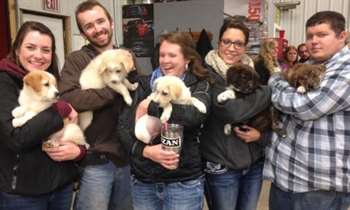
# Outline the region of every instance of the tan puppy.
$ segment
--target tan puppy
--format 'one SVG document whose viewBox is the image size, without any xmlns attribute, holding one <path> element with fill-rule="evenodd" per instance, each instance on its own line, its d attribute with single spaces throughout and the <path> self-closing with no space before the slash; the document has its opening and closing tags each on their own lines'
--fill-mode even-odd
<svg viewBox="0 0 350 210">
<path fill-rule="evenodd" d="M 325 74 L 326 70 L 325 66 L 321 65 L 303 64 L 300 63 L 295 65 L 287 71 L 283 73 L 285 78 L 291 86 L 297 89 L 297 92 L 301 93 L 305 93 L 311 90 L 316 89 L 320 86 L 321 81 Z"/>
<path fill-rule="evenodd" d="M 89 63 L 87 67 L 83 70 L 79 81 L 82 89 L 99 89 L 104 88 L 108 86 L 123 96 L 124 101 L 130 106 L 132 102 L 131 96 L 130 98 L 129 90 L 134 90 L 138 87 L 138 83 L 133 84 L 128 81 L 127 76 L 131 71 L 135 70 L 134 62 L 131 54 L 129 51 L 122 49 L 115 49 L 113 50 L 108 50 L 99 55 Z M 93 118 L 93 113 L 90 111 L 86 111 L 88 112 L 79 113 L 80 122 L 79 123 L 82 129 L 84 130 L 90 125 Z"/>
<path fill-rule="evenodd" d="M 158 105 L 164 109 L 162 114 L 160 118 L 161 122 L 164 123 L 168 121 L 171 115 L 172 109 L 172 103 L 177 104 L 186 104 L 195 106 L 201 113 L 206 113 L 206 108 L 205 104 L 196 98 L 195 97 L 191 97 L 191 93 L 184 83 L 181 79 L 175 76 L 164 76 L 157 79 L 154 83 L 154 89 L 149 98 L 155 102 L 160 104 Z"/>
<path fill-rule="evenodd" d="M 15 108 L 12 112 L 13 119 L 12 122 L 13 127 L 20 127 L 24 125 L 27 121 L 31 119 L 39 113 L 44 110 L 48 108 L 57 101 L 59 94 L 57 87 L 57 83 L 55 77 L 51 74 L 45 71 L 30 71 L 23 79 L 23 88 L 20 92 L 19 99 L 18 97 L 19 106 Z M 84 145 L 88 146 L 89 145 L 85 142 L 85 138 L 82 131 L 78 125 L 73 123 L 69 122 L 65 119 L 64 128 L 51 136 L 49 139 L 51 141 L 61 140 L 66 141 L 72 141 L 78 144 Z"/>
</svg>

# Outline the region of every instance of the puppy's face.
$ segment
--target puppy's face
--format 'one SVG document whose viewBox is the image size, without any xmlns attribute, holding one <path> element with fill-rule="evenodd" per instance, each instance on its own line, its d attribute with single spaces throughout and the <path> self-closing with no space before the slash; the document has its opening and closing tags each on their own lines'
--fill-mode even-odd
<svg viewBox="0 0 350 210">
<path fill-rule="evenodd" d="M 23 79 L 24 83 L 24 87 L 32 93 L 33 97 L 34 97 L 42 101 L 49 101 L 57 99 L 59 95 L 59 93 L 57 89 L 57 83 L 55 77 L 51 74 L 45 71 L 34 70 L 34 71 L 29 72 Z"/>
<path fill-rule="evenodd" d="M 297 64 L 294 66 L 285 73 L 287 74 L 286 78 L 290 85 L 296 88 L 303 86 L 307 91 L 309 90 L 316 89 L 318 88 L 326 70 L 325 66 L 321 65 L 301 64 Z"/>
<path fill-rule="evenodd" d="M 102 54 L 102 62 L 100 70 L 99 68 L 99 73 L 101 74 L 103 79 L 106 83 L 107 84 L 114 84 L 122 82 L 127 76 L 129 72 L 133 70 L 134 68 L 134 63 L 131 55 L 128 51 L 120 49 L 116 49 L 118 50 L 110 50 L 105 53 Z"/>
<path fill-rule="evenodd" d="M 157 104 L 158 102 L 161 107 L 164 107 L 172 101 L 176 100 L 177 99 L 181 97 L 182 91 L 183 86 L 181 85 L 182 83 L 181 79 L 174 76 L 164 76 L 160 78 L 159 78 L 155 81 L 153 93 L 154 97 L 153 99 Z"/>
<path fill-rule="evenodd" d="M 227 75 L 227 84 L 232 87 L 235 91 L 240 93 L 247 94 L 254 92 L 259 86 L 260 84 L 258 75 L 253 68 L 248 65 L 242 64 L 235 64 L 227 70 L 226 77 Z"/>
</svg>

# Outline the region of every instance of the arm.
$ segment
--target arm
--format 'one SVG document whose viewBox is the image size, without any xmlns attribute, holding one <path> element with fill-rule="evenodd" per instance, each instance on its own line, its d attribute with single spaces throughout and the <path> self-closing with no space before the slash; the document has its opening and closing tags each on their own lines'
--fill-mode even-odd
<svg viewBox="0 0 350 210">
<path fill-rule="evenodd" d="M 303 94 L 297 93 L 295 88 L 291 87 L 280 75 L 275 75 L 270 79 L 269 84 L 272 89 L 272 101 L 275 107 L 286 114 L 292 115 L 297 118 L 303 120 L 316 120 L 326 115 L 335 113 L 345 109 L 348 109 L 350 105 L 350 86 L 348 80 L 340 75 L 328 76 L 323 80 L 319 89 Z"/>
<path fill-rule="evenodd" d="M 34 147 L 40 146 L 41 148 L 41 143 L 49 137 L 50 135 L 59 130 L 63 127 L 63 123 L 62 119 L 57 111 L 55 111 L 52 107 L 45 110 L 40 113 L 26 123 L 21 127 L 15 129 L 12 125 L 12 118 L 11 112 L 18 104 L 17 100 L 18 96 L 18 89 L 17 85 L 12 81 L 10 77 L 0 75 L 0 95 L 3 97 L 0 101 L 0 139 L 3 143 L 3 145 L 9 148 L 14 151 L 19 152 L 32 149 Z"/>
<path fill-rule="evenodd" d="M 212 96 L 213 105 L 212 114 L 218 118 L 225 123 L 240 123 L 245 121 L 253 117 L 260 112 L 267 108 L 270 104 L 271 90 L 267 86 L 263 86 L 259 88 L 253 93 L 243 98 L 230 99 L 223 103 L 219 103 L 217 100 L 217 96 L 224 90 L 220 88 L 214 86 Z"/>
<path fill-rule="evenodd" d="M 59 88 L 62 98 L 68 102 L 79 112 L 90 110 L 95 110 L 100 108 L 111 102 L 115 97 L 116 93 L 111 89 L 107 87 L 102 89 L 94 89 L 82 90 L 79 83 L 79 80 L 81 72 L 91 60 L 88 55 L 84 56 L 76 53 L 74 53 L 67 58 L 65 63 L 61 72 L 61 79 L 59 83 Z"/>
</svg>

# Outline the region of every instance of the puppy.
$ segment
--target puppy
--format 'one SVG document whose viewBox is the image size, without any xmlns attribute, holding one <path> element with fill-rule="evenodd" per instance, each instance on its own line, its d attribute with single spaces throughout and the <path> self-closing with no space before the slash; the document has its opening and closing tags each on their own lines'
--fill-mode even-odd
<svg viewBox="0 0 350 210">
<path fill-rule="evenodd" d="M 325 66 L 323 65 L 301 64 L 297 64 L 288 70 L 289 71 L 284 72 L 284 77 L 292 87 L 296 88 L 298 92 L 303 94 L 311 90 L 317 89 L 320 85 L 321 81 L 325 74 L 326 70 Z"/>
<path fill-rule="evenodd" d="M 57 101 L 59 94 L 57 87 L 57 83 L 55 77 L 51 74 L 45 71 L 30 71 L 23 79 L 23 87 L 18 98 L 19 106 L 15 108 L 12 112 L 13 119 L 12 122 L 13 127 L 20 127 L 24 125 L 27 121 L 31 119 L 39 113 L 44 110 L 48 108 Z M 49 143 L 44 144 L 43 146 L 51 143 L 55 145 L 54 141 L 60 140 L 65 141 L 72 141 L 78 144 L 84 145 L 88 146 L 89 145 L 85 142 L 85 138 L 82 131 L 78 125 L 70 122 L 66 118 L 64 121 L 64 128 L 56 133 L 49 137 Z"/>
<path fill-rule="evenodd" d="M 235 64 L 227 70 L 226 76 L 227 80 L 227 84 L 228 86 L 224 92 L 220 93 L 217 97 L 218 102 L 222 103 L 229 99 L 241 98 L 254 92 L 261 85 L 259 76 L 253 68 L 248 65 L 242 64 Z M 271 117 L 269 109 L 266 109 L 251 119 L 244 123 L 262 132 L 267 130 L 267 129 L 271 128 Z M 232 132 L 232 128 L 231 124 L 226 124 L 224 127 L 224 133 L 229 136 Z M 245 128 L 240 128 L 243 130 Z"/>
<path fill-rule="evenodd" d="M 99 55 L 89 63 L 87 67 L 82 71 L 79 82 L 82 89 L 99 89 L 104 88 L 108 86 L 120 94 L 121 94 L 125 102 L 130 106 L 132 102 L 130 95 L 129 90 L 134 90 L 138 87 L 138 83 L 133 84 L 128 81 L 127 76 L 129 73 L 135 69 L 133 59 L 131 54 L 129 51 L 122 49 L 114 49 L 112 50 L 108 50 Z M 90 110 L 79 114 L 81 128 L 84 130 L 90 125 L 93 118 L 93 114 Z"/>
<path fill-rule="evenodd" d="M 155 80 L 154 85 L 154 89 L 148 99 L 153 101 L 159 104 L 159 106 L 163 108 L 163 112 L 160 118 L 161 122 L 164 123 L 168 121 L 171 115 L 172 109 L 172 103 L 177 104 L 186 104 L 195 106 L 201 113 L 206 113 L 206 108 L 205 104 L 196 98 L 195 97 L 191 97 L 191 93 L 184 83 L 181 79 L 175 76 L 163 76 Z"/>
</svg>

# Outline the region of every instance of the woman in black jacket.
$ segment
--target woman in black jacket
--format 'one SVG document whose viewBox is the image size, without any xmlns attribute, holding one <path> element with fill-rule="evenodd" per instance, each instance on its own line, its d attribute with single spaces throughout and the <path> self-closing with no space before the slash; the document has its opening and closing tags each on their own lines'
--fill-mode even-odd
<svg viewBox="0 0 350 210">
<path fill-rule="evenodd" d="M 18 100 L 19 92 L 23 85 L 22 79 L 29 72 L 35 70 L 47 71 L 54 74 L 58 80 L 58 70 L 55 53 L 55 40 L 51 31 L 44 25 L 40 23 L 31 21 L 23 24 L 18 32 L 12 49 L 8 57 L 0 61 L 0 93 L 1 97 L 0 104 L 0 210 L 19 210 L 24 209 L 47 210 L 45 209 L 65 210 L 69 209 L 72 197 L 72 182 L 77 176 L 77 169 L 74 162 L 65 160 L 72 160 L 78 158 L 82 153 L 82 149 L 73 143 L 69 142 L 63 142 L 58 146 L 45 151 L 42 150 L 42 143 L 52 134 L 59 130 L 63 127 L 63 118 L 76 119 L 77 113 L 66 103 L 62 101 L 56 103 L 51 107 L 41 112 L 28 121 L 23 126 L 15 128 L 12 125 L 12 117 L 11 113 L 14 108 L 18 106 Z"/>
<path fill-rule="evenodd" d="M 207 55 L 205 59 L 214 80 L 211 90 L 212 94 L 212 104 L 210 113 L 204 127 L 200 140 L 202 157 L 204 158 L 207 185 L 206 195 L 210 210 L 255 210 L 259 196 L 262 182 L 262 175 L 264 151 L 262 144 L 263 140 L 268 138 L 267 133 L 261 133 L 257 129 L 244 124 L 250 119 L 260 112 L 268 107 L 270 103 L 270 92 L 268 87 L 260 87 L 253 93 L 241 98 L 231 99 L 221 103 L 217 101 L 217 96 L 226 90 L 226 72 L 233 64 L 242 63 L 254 67 L 252 59 L 245 54 L 249 36 L 249 29 L 242 23 L 227 19 L 221 27 L 219 37 L 218 49 L 210 51 Z M 224 134 L 224 127 L 226 123 L 234 124 L 234 131 L 229 135 Z"/>
<path fill-rule="evenodd" d="M 182 79 L 191 92 L 192 96 L 203 102 L 208 110 L 210 102 L 209 92 L 209 85 L 206 79 L 209 73 L 203 68 L 199 55 L 196 52 L 191 37 L 184 33 L 177 32 L 162 35 L 160 45 L 160 56 L 159 58 L 160 68 L 156 69 L 150 76 L 139 80 L 140 86 L 133 96 L 133 106 L 124 110 L 119 122 L 118 132 L 120 138 L 130 155 L 133 178 L 132 189 L 133 204 L 135 210 L 146 209 L 182 209 L 201 210 L 203 203 L 203 176 L 198 138 L 201 126 L 207 115 L 200 112 L 192 105 L 186 105 L 172 104 L 173 109 L 168 123 L 182 124 L 184 128 L 182 148 L 181 152 L 178 156 L 175 152 L 166 151 L 162 150 L 159 135 L 154 139 L 151 144 L 146 144 L 136 139 L 134 134 L 135 114 L 136 105 L 140 109 L 152 116 L 159 118 L 162 112 L 162 110 L 157 103 L 144 100 L 151 92 L 153 83 L 156 79 L 165 75 L 171 75 L 176 76 Z"/>
</svg>

